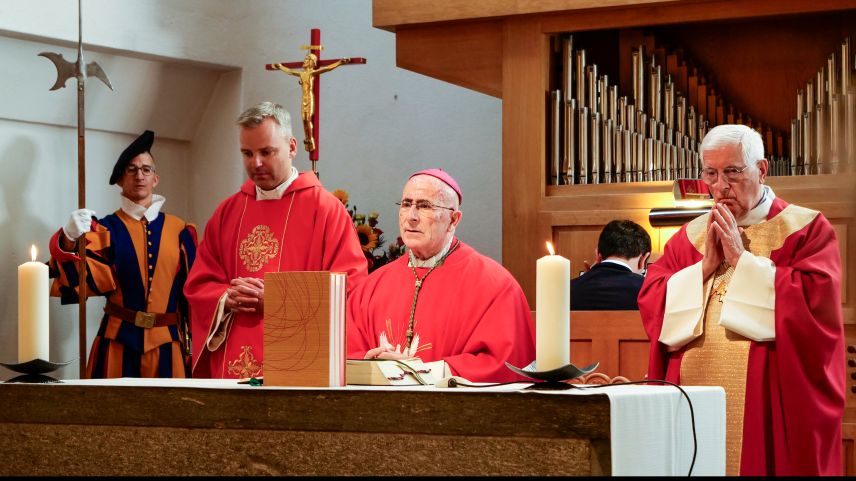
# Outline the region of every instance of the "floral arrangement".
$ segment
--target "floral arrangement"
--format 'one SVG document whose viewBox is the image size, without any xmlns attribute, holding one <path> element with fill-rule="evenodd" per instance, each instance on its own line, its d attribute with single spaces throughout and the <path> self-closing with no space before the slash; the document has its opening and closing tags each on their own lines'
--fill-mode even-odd
<svg viewBox="0 0 856 481">
<path fill-rule="evenodd" d="M 369 273 L 386 264 L 395 260 L 405 253 L 405 247 L 400 236 L 384 250 L 385 239 L 383 231 L 377 227 L 379 215 L 377 212 L 372 212 L 367 215 L 358 212 L 356 205 L 352 207 L 348 204 L 349 198 L 347 191 L 337 189 L 331 193 L 340 200 L 350 214 L 360 242 L 362 250 L 367 260 Z"/>
</svg>

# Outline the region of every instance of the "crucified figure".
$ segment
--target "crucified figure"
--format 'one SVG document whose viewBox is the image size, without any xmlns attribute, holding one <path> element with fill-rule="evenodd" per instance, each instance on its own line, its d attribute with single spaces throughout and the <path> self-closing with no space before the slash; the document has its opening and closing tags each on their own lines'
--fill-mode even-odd
<svg viewBox="0 0 856 481">
<path fill-rule="evenodd" d="M 314 77 L 334 69 L 341 65 L 350 63 L 351 58 L 344 58 L 324 66 L 316 68 L 317 62 L 317 56 L 309 51 L 304 59 L 302 70 L 291 69 L 279 63 L 273 64 L 273 67 L 287 74 L 298 77 L 302 90 L 301 114 L 304 126 L 305 136 L 304 143 L 306 152 L 315 151 L 315 145 L 312 120 L 315 106 L 315 100 L 313 92 L 314 81 Z"/>
</svg>

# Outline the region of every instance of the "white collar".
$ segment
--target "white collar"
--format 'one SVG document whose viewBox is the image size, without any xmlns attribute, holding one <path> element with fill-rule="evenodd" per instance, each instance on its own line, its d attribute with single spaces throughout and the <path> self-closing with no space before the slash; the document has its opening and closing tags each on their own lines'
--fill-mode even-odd
<svg viewBox="0 0 856 481">
<path fill-rule="evenodd" d="M 745 215 L 742 219 L 738 221 L 738 225 L 742 227 L 753 225 L 766 221 L 768 215 L 772 205 L 773 199 L 775 199 L 775 195 L 772 189 L 768 186 L 764 184 L 762 198 L 758 204 Z"/>
<path fill-rule="evenodd" d="M 436 254 L 430 258 L 426 259 L 419 259 L 414 255 L 412 251 L 409 251 L 409 261 L 408 265 L 411 267 L 434 267 L 437 262 L 447 253 L 455 236 L 452 235 L 441 250 Z"/>
<path fill-rule="evenodd" d="M 277 200 L 281 199 L 285 192 L 298 176 L 298 170 L 292 165 L 290 176 L 287 179 L 272 190 L 264 190 L 257 186 L 255 186 L 256 192 L 256 200 Z"/>
<path fill-rule="evenodd" d="M 121 210 L 139 222 L 144 216 L 148 222 L 153 222 L 159 215 L 161 207 L 165 201 L 165 197 L 155 194 L 152 197 L 152 203 L 148 208 L 132 201 L 123 195 L 120 196 L 122 201 Z"/>
<path fill-rule="evenodd" d="M 623 266 L 627 268 L 632 272 L 633 269 L 630 266 L 630 265 L 623 261 L 616 259 L 605 259 L 600 262 L 602 263 L 612 263 Z"/>
</svg>

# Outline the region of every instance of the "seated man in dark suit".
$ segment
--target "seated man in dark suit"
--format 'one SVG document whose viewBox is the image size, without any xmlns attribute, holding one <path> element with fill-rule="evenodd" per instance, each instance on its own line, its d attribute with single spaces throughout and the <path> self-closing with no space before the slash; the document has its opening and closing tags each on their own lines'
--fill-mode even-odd
<svg viewBox="0 0 856 481">
<path fill-rule="evenodd" d="M 651 242 L 649 234 L 639 225 L 629 220 L 615 220 L 608 223 L 600 234 L 596 251 L 596 264 L 571 282 L 571 310 L 638 310 L 637 297 L 644 279 L 644 273 L 651 251 Z"/>
</svg>

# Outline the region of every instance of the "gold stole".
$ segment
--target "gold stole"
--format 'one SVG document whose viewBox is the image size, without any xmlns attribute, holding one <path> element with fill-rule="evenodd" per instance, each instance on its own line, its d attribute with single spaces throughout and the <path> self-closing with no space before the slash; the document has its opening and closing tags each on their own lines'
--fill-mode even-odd
<svg viewBox="0 0 856 481">
<path fill-rule="evenodd" d="M 680 380 L 682 385 L 718 385 L 724 387 L 726 394 L 726 475 L 739 475 L 742 444 L 747 370 L 750 340 L 722 327 L 719 323 L 722 306 L 722 298 L 728 287 L 735 267 L 720 266 L 714 275 L 713 284 L 705 305 L 703 334 L 687 345 L 682 359 Z M 772 251 L 780 248 L 789 236 L 805 227 L 817 216 L 818 212 L 790 204 L 774 218 L 745 228 L 743 235 L 744 248 L 754 255 L 769 258 Z M 706 240 L 707 214 L 690 223 L 686 233 L 698 251 L 703 254 Z"/>
</svg>

